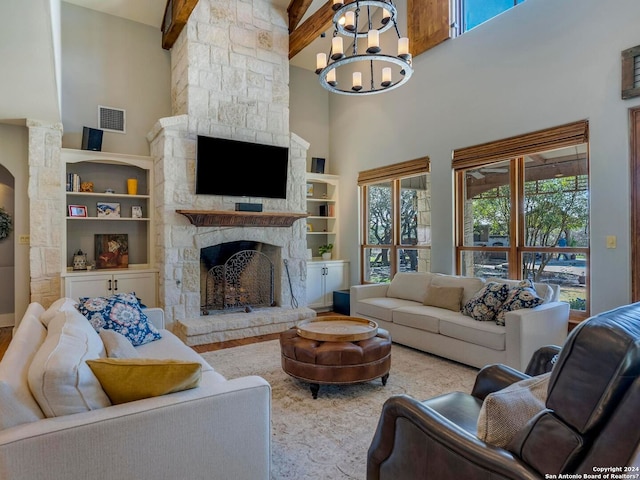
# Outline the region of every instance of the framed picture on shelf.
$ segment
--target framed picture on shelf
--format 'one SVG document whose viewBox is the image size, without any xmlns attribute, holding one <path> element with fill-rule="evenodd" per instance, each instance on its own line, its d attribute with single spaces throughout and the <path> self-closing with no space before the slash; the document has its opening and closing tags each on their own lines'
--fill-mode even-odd
<svg viewBox="0 0 640 480">
<path fill-rule="evenodd" d="M 325 158 L 316 157 L 312 157 L 311 168 L 311 172 L 314 173 L 324 174 L 325 166 Z"/>
<path fill-rule="evenodd" d="M 128 268 L 128 234 L 94 234 L 95 244 L 95 249 L 96 269 L 119 268 Z"/>
<path fill-rule="evenodd" d="M 87 207 L 84 205 L 69 205 L 68 208 L 68 213 L 69 217 L 87 217 Z"/>
<path fill-rule="evenodd" d="M 120 203 L 115 203 L 97 202 L 97 217 L 102 218 L 120 218 Z"/>
<path fill-rule="evenodd" d="M 306 196 L 309 197 L 313 197 L 314 191 L 314 187 L 313 183 L 307 183 L 306 186 Z"/>
<path fill-rule="evenodd" d="M 313 232 L 313 229 L 312 224 L 308 223 L 306 225 L 306 231 L 309 232 Z"/>
<path fill-rule="evenodd" d="M 131 217 L 134 218 L 142 218 L 142 207 L 140 206 L 132 206 L 131 209 Z"/>
</svg>

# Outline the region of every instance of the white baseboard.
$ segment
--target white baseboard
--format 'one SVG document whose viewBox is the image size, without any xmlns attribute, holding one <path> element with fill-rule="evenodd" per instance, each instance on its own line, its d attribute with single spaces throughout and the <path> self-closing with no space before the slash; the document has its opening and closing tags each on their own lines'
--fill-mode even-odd
<svg viewBox="0 0 640 480">
<path fill-rule="evenodd" d="M 10 313 L 6 314 L 0 314 L 0 328 L 7 327 L 13 327 L 15 324 L 15 314 L 13 313 Z"/>
</svg>

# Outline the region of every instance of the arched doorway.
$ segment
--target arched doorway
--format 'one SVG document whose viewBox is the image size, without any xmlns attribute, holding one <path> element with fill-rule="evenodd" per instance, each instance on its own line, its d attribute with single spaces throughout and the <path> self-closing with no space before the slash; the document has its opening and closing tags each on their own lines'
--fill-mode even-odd
<svg viewBox="0 0 640 480">
<path fill-rule="evenodd" d="M 15 319 L 15 250 L 14 231 L 0 240 L 0 327 L 9 326 L 13 326 Z M 12 174 L 2 165 L 0 165 L 0 207 L 2 211 L 9 215 L 15 228 L 15 223 L 13 220 L 15 216 L 15 180 Z"/>
</svg>

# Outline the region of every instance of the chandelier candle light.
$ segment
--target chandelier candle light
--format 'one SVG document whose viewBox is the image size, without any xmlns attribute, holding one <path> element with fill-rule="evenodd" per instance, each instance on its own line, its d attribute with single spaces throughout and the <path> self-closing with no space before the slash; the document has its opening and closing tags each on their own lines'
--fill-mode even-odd
<svg viewBox="0 0 640 480">
<path fill-rule="evenodd" d="M 329 54 L 317 53 L 315 73 L 319 75 L 321 85 L 330 92 L 348 95 L 363 95 L 380 93 L 391 90 L 405 83 L 411 77 L 413 70 L 408 38 L 401 37 L 397 25 L 397 10 L 392 0 L 354 0 L 346 4 L 341 0 L 333 0 L 332 8 L 335 12 L 333 19 L 334 30 Z M 381 34 L 393 27 L 398 37 L 396 56 L 382 53 L 380 44 Z M 349 64 L 356 68 L 351 77 L 352 81 L 350 86 L 346 88 L 339 87 L 337 70 Z M 345 55 L 343 37 L 352 42 L 353 50 L 352 55 Z M 366 53 L 358 53 L 358 39 L 366 40 Z M 363 69 L 367 82 L 363 83 L 363 72 L 358 70 L 357 66 L 368 65 Z M 347 83 L 342 77 L 342 83 Z M 366 83 L 370 86 L 365 88 Z"/>
</svg>

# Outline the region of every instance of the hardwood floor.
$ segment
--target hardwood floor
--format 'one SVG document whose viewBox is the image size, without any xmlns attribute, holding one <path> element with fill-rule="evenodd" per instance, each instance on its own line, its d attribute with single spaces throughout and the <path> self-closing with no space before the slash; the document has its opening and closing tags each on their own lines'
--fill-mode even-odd
<svg viewBox="0 0 640 480">
<path fill-rule="evenodd" d="M 279 338 L 279 333 L 272 333 L 274 334 L 261 335 L 254 337 L 202 345 L 194 346 L 192 347 L 196 352 L 201 353 L 209 351 L 214 351 L 244 345 L 271 340 Z M 12 331 L 12 327 L 0 328 L 0 358 L 1 360 L 11 340 Z M 333 312 L 322 312 L 317 316 L 340 315 Z"/>
</svg>

